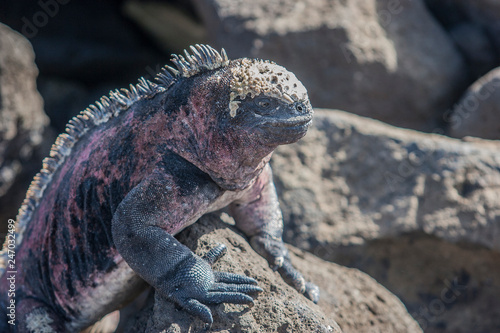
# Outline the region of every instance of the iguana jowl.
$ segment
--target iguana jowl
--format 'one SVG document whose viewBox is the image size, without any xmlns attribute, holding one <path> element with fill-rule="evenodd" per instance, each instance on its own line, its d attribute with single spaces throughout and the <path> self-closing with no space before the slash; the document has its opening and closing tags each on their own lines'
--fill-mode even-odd
<svg viewBox="0 0 500 333">
<path fill-rule="evenodd" d="M 250 303 L 253 299 L 248 294 L 261 291 L 253 278 L 211 270 L 210 265 L 223 253 L 223 246 L 215 247 L 202 259 L 172 237 L 207 213 L 228 206 L 238 226 L 250 239 L 252 246 L 274 266 L 291 285 L 314 301 L 319 297 L 317 286 L 305 281 L 292 266 L 282 241 L 282 218 L 268 162 L 274 149 L 279 145 L 295 142 L 305 135 L 313 114 L 306 90 L 293 73 L 269 61 L 242 59 L 229 61 L 224 51 L 219 53 L 207 45 L 196 45 L 190 54 L 172 56 L 176 69 L 167 66 L 156 78 L 158 83 L 143 80 L 126 90 L 112 92 L 69 122 L 65 133 L 59 136 L 41 171 L 35 178 L 17 217 L 16 280 L 17 326 L 0 324 L 19 332 L 79 331 L 124 304 L 149 284 L 162 296 L 175 302 L 188 312 L 209 324 L 214 320 L 206 303 Z M 1 303 L 5 310 L 8 285 L 4 261 L 0 286 Z"/>
</svg>

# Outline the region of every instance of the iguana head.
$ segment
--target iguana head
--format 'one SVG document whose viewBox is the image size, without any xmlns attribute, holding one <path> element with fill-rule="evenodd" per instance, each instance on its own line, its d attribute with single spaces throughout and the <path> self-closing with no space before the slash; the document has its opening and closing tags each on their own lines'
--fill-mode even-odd
<svg viewBox="0 0 500 333">
<path fill-rule="evenodd" d="M 224 50 L 220 53 L 206 45 L 191 46 L 191 54 L 185 50 L 185 56 L 179 55 L 174 55 L 172 60 L 177 69 L 172 68 L 167 66 L 168 71 L 172 72 L 178 79 L 178 87 L 185 95 L 190 97 L 190 108 L 198 115 L 199 123 L 208 122 L 216 116 L 215 124 L 225 133 L 236 132 L 240 138 L 244 132 L 249 136 L 248 141 L 256 140 L 255 144 L 261 144 L 273 146 L 295 142 L 305 134 L 312 121 L 313 112 L 306 89 L 293 73 L 271 61 L 244 58 L 229 61 Z"/>
<path fill-rule="evenodd" d="M 313 112 L 306 89 L 293 73 L 270 61 L 256 60 L 244 58 L 230 62 L 227 73 L 230 83 L 228 108 L 230 117 L 230 123 L 242 128 L 248 132 L 252 132 L 253 136 L 261 143 L 274 145 L 292 143 L 304 136 L 312 121 Z"/>
<path fill-rule="evenodd" d="M 295 142 L 305 135 L 312 121 L 313 111 L 305 88 L 292 72 L 272 62 L 245 58 L 230 61 L 224 51 L 220 53 L 205 45 L 197 45 L 191 48 L 191 54 L 185 51 L 185 56 L 174 55 L 172 60 L 176 68 L 166 68 L 175 75 L 163 72 L 157 77 L 167 90 L 164 96 L 165 101 L 163 107 L 169 114 L 169 132 L 168 147 L 207 173 L 222 187 L 232 189 L 245 187 L 258 175 L 270 158 L 273 151 L 277 146 Z"/>
</svg>

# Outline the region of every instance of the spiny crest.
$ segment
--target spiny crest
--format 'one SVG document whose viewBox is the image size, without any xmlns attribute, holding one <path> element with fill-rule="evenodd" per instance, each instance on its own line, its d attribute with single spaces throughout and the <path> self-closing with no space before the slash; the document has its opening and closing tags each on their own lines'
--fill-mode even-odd
<svg viewBox="0 0 500 333">
<path fill-rule="evenodd" d="M 167 88 L 173 83 L 176 77 L 189 77 L 223 67 L 229 65 L 229 59 L 224 49 L 222 49 L 220 53 L 210 46 L 201 44 L 197 44 L 194 46 L 190 46 L 191 54 L 186 50 L 184 50 L 185 56 L 181 55 L 173 54 L 171 60 L 177 68 L 169 66 L 165 66 L 155 78 L 161 85 Z"/>
<path fill-rule="evenodd" d="M 76 143 L 89 130 L 119 115 L 121 111 L 128 109 L 132 104 L 139 100 L 153 97 L 158 93 L 166 91 L 175 81 L 176 77 L 188 77 L 225 66 L 230 62 L 224 49 L 220 53 L 208 45 L 197 45 L 190 47 L 192 55 L 185 50 L 185 58 L 181 55 L 173 55 L 172 61 L 178 69 L 166 65 L 155 78 L 160 84 L 151 82 L 143 78 L 139 78 L 139 83 L 135 85 L 130 85 L 128 89 L 115 90 L 110 92 L 108 97 L 104 96 L 79 114 L 71 119 L 66 126 L 65 132 L 58 136 L 50 151 L 49 156 L 44 159 L 42 169 L 34 178 L 28 189 L 27 194 L 18 213 L 16 220 L 16 246 L 21 243 L 25 229 L 30 220 L 33 213 L 43 195 L 45 189 L 52 179 L 54 173 L 62 165 Z M 5 269 L 7 250 L 6 243 L 0 255 L 0 275 Z"/>
</svg>

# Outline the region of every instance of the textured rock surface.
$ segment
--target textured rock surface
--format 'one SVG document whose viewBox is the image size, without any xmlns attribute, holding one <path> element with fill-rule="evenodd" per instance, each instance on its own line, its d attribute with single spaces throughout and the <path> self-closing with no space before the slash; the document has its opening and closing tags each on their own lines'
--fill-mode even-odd
<svg viewBox="0 0 500 333">
<path fill-rule="evenodd" d="M 500 142 L 481 140 L 466 142 L 441 136 L 400 129 L 379 122 L 338 111 L 317 111 L 313 128 L 299 143 L 279 148 L 271 160 L 286 225 L 285 240 L 309 251 L 324 259 L 359 268 L 368 273 L 401 298 L 410 312 L 427 332 L 494 332 L 500 329 L 499 313 L 500 281 L 498 277 L 500 233 Z"/>
<path fill-rule="evenodd" d="M 449 135 L 459 138 L 466 136 L 471 136 L 489 139 L 500 139 L 500 67 L 489 72 L 474 83 L 466 92 L 449 115 Z"/>
<path fill-rule="evenodd" d="M 25 38 L 8 27 L 0 23 L 0 221 L 2 221 L 2 227 L 6 227 L 7 218 L 15 218 L 19 205 L 23 199 L 33 173 L 40 167 L 41 157 L 36 152 L 42 140 L 42 135 L 49 121 L 43 110 L 43 102 L 36 88 L 36 79 L 38 71 L 34 63 L 34 54 L 30 44 Z M 0 232 L 7 230 L 3 228 Z"/>
<path fill-rule="evenodd" d="M 321 290 L 321 298 L 318 304 L 325 314 L 332 316 L 344 332 L 378 332 L 382 333 L 389 332 L 421 332 L 420 328 L 411 316 L 409 316 L 401 301 L 371 278 L 358 270 L 344 267 L 323 261 L 317 257 L 289 246 L 295 264 L 300 271 L 306 273 L 308 279 L 317 283 Z"/>
<path fill-rule="evenodd" d="M 228 253 L 216 264 L 215 269 L 249 275 L 256 278 L 264 291 L 257 297 L 254 307 L 226 304 L 212 307 L 215 320 L 212 330 L 219 332 L 341 332 L 335 321 L 341 326 L 343 332 L 422 332 L 417 324 L 408 314 L 399 300 L 369 277 L 360 271 L 325 262 L 307 253 L 291 248 L 293 263 L 310 279 L 319 285 L 322 293 L 321 299 L 318 305 L 313 304 L 284 283 L 278 273 L 272 271 L 266 262 L 252 250 L 245 239 L 235 232 L 226 224 L 221 222 L 216 215 L 209 215 L 182 233 L 179 238 L 183 243 L 187 244 L 199 254 L 204 254 L 209 248 L 221 242 L 228 246 Z M 168 327 L 165 332 L 196 332 L 202 328 L 202 323 L 176 310 L 173 305 L 167 303 L 155 308 L 150 301 L 149 307 L 134 318 L 132 323 L 126 326 L 132 332 L 145 330 L 147 321 L 151 332 L 159 332 L 164 327 Z"/>
<path fill-rule="evenodd" d="M 436 126 L 435 122 L 446 108 L 451 106 L 463 84 L 463 62 L 449 38 L 429 14 L 421 0 L 335 1 L 311 0 L 297 2 L 292 0 L 273 2 L 266 1 L 196 0 L 200 15 L 204 17 L 208 29 L 217 44 L 226 48 L 231 57 L 250 56 L 274 60 L 295 72 L 308 88 L 313 105 L 317 107 L 332 107 L 375 118 L 397 125 L 431 131 Z"/>
<path fill-rule="evenodd" d="M 404 302 L 410 314 L 415 318 L 426 333 L 441 333 L 500 332 L 500 253 L 465 243 L 454 244 L 423 234 L 408 234 L 392 238 L 385 238 L 367 242 L 361 246 L 342 247 L 328 254 L 330 258 L 338 263 L 359 268 L 370 275 L 396 295 Z M 317 248 L 318 254 L 326 255 L 327 249 Z"/>
<path fill-rule="evenodd" d="M 314 242 L 336 245 L 357 245 L 367 240 L 395 236 L 410 232 L 423 232 L 453 242 L 464 241 L 500 251 L 500 153 L 500 142 L 492 141 L 464 142 L 442 136 L 401 129 L 378 122 L 339 111 L 325 110 L 316 113 L 314 128 L 297 144 L 279 147 L 272 161 L 276 181 L 290 231 L 306 231 Z M 292 233 L 286 237 L 295 244 L 301 245 L 304 233 Z"/>
</svg>

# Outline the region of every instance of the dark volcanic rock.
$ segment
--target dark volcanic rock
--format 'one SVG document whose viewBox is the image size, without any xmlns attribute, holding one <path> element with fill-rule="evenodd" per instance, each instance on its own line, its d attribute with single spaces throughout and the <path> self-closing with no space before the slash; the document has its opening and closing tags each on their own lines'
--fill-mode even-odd
<svg viewBox="0 0 500 333">
<path fill-rule="evenodd" d="M 479 0 L 475 1 L 463 0 L 424 0 L 430 10 L 439 21 L 450 33 L 458 48 L 463 54 L 469 68 L 470 73 L 474 79 L 479 77 L 495 67 L 500 66 L 500 2 L 493 0 Z"/>
<path fill-rule="evenodd" d="M 85 2 L 71 1 L 40 1 L 20 0 L 12 3 L 0 12 L 0 20 L 22 34 L 30 40 L 37 56 L 37 64 L 42 74 L 56 77 L 82 81 L 88 84 L 100 83 L 114 79 L 131 82 L 144 73 L 146 67 L 165 59 L 150 45 L 148 41 L 132 23 L 124 17 L 121 11 L 123 0 L 98 1 L 90 0 Z"/>
<path fill-rule="evenodd" d="M 466 23 L 460 23 L 450 28 L 449 32 L 458 49 L 463 55 L 472 78 L 476 78 L 479 77 L 497 65 L 500 59 L 497 59 L 495 48 L 492 44 L 487 32 L 482 28 L 476 24 L 468 22 Z"/>
<path fill-rule="evenodd" d="M 154 46 L 135 24 L 125 17 L 122 10 L 123 0 L 96 1 L 90 0 L 85 2 L 54 0 L 40 1 L 21 0 L 11 2 L 0 10 L 0 20 L 29 39 L 36 54 L 36 63 L 40 71 L 39 90 L 46 103 L 45 110 L 57 132 L 62 132 L 67 121 L 110 90 L 128 86 L 142 76 L 151 79 L 169 59 L 168 54 L 164 54 Z"/>
</svg>

